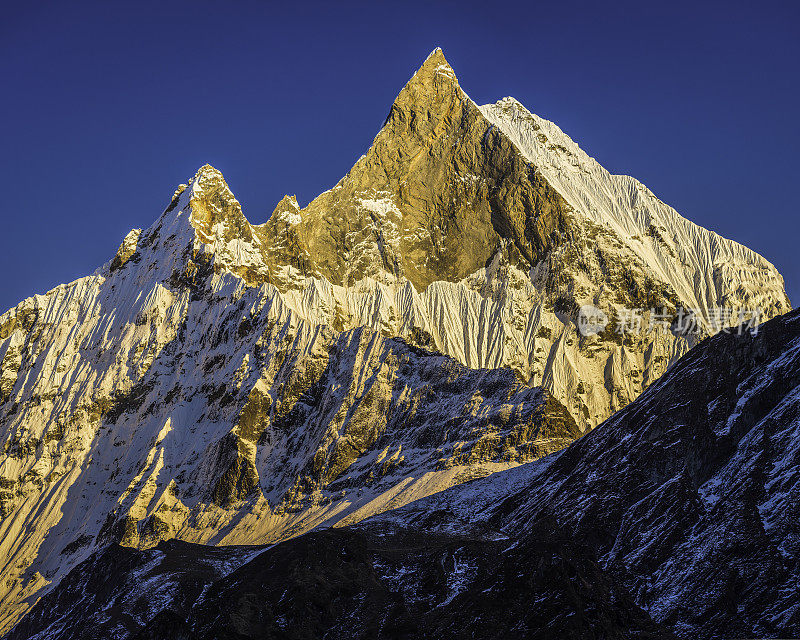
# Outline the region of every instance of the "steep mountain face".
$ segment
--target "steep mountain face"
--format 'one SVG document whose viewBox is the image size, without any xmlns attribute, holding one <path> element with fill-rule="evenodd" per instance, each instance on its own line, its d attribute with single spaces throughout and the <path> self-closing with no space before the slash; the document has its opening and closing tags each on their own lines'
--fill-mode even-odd
<svg viewBox="0 0 800 640">
<path fill-rule="evenodd" d="M 112 260 L 90 276 L 24 301 L 0 317 L 0 512 L 0 556 L 5 580 L 0 586 L 0 631 L 7 630 L 38 597 L 96 549 L 115 541 L 145 549 L 172 538 L 209 544 L 272 543 L 325 524 L 348 524 L 449 487 L 558 451 L 635 397 L 713 326 L 706 322 L 697 336 L 664 329 L 641 335 L 581 335 L 575 328 L 577 307 L 590 302 L 614 317 L 625 307 L 693 307 L 701 318 L 717 306 L 761 308 L 766 318 L 789 309 L 781 277 L 763 257 L 686 221 L 631 178 L 609 175 L 556 128 L 508 99 L 479 109 L 462 90 L 440 50 L 435 50 L 401 92 L 369 151 L 337 185 L 302 209 L 292 197 L 283 198 L 266 224 L 251 225 L 219 172 L 207 165 L 177 190 L 165 212 L 149 229 L 131 231 Z"/>
<path fill-rule="evenodd" d="M 629 176 L 612 175 L 582 150 L 554 124 L 529 112 L 513 98 L 506 98 L 495 104 L 480 107 L 486 118 L 505 134 L 548 183 L 569 202 L 574 212 L 570 219 L 570 230 L 574 241 L 558 247 L 536 266 L 533 279 L 539 288 L 603 306 L 609 302 L 603 297 L 615 297 L 633 307 L 659 307 L 677 303 L 697 311 L 704 321 L 713 325 L 714 308 L 762 308 L 767 318 L 790 310 L 783 288 L 783 281 L 772 266 L 741 245 L 719 237 L 687 220 L 661 201 L 645 186 Z"/>
<path fill-rule="evenodd" d="M 798 495 L 800 488 L 800 313 L 795 312 L 768 322 L 757 335 L 718 335 L 697 346 L 632 404 L 560 453 L 447 490 L 347 527 L 315 531 L 268 548 L 220 549 L 170 541 L 146 552 L 112 546 L 91 556 L 38 604 L 9 638 L 81 638 L 84 629 L 116 630 L 116 637 L 201 640 L 216 638 L 553 638 L 662 638 L 797 637 L 800 630 Z M 222 552 L 232 557 L 225 571 L 213 571 Z M 108 579 L 110 563 L 123 567 L 117 579 Z"/>
</svg>

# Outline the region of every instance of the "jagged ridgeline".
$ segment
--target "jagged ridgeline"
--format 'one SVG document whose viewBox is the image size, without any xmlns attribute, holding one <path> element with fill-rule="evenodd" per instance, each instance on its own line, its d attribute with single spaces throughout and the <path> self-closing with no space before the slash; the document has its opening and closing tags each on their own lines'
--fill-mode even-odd
<svg viewBox="0 0 800 640">
<path fill-rule="evenodd" d="M 0 472 L 0 551 L 4 581 L 0 587 L 0 632 L 9 628 L 41 594 L 93 550 L 112 541 L 144 548 L 170 538 L 211 544 L 264 543 L 285 539 L 322 524 L 347 524 L 451 486 L 557 451 L 631 401 L 697 340 L 660 330 L 623 339 L 612 331 L 586 337 L 575 330 L 578 306 L 593 303 L 612 317 L 625 307 L 761 308 L 765 318 L 790 310 L 780 274 L 758 254 L 686 221 L 632 177 L 610 175 L 552 123 L 532 114 L 511 98 L 480 108 L 464 93 L 441 51 L 436 49 L 401 91 L 373 145 L 340 182 L 302 209 L 287 195 L 264 225 L 251 225 L 219 172 L 207 165 L 177 191 L 161 217 L 148 229 L 131 231 L 115 257 L 92 275 L 26 300 L 0 317 L 0 432 L 4 450 Z"/>
</svg>

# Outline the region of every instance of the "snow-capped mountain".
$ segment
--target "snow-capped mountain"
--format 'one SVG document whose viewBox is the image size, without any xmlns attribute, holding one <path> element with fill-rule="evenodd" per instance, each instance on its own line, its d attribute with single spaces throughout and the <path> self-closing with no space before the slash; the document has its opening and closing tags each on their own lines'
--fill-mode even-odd
<svg viewBox="0 0 800 640">
<path fill-rule="evenodd" d="M 32 610 L 9 640 L 57 638 L 269 638 L 280 637 L 377 638 L 666 638 L 797 637 L 800 633 L 798 494 L 800 479 L 800 313 L 794 312 L 766 323 L 757 335 L 717 335 L 693 349 L 637 400 L 566 449 L 545 458 L 455 487 L 347 527 L 319 530 L 270 547 L 218 548 L 171 541 L 143 551 L 112 545 L 92 555 Z"/>
<path fill-rule="evenodd" d="M 0 466 L 0 555 L 4 579 L 0 587 L 0 632 L 8 630 L 32 603 L 89 554 L 112 541 L 146 549 L 171 538 L 208 544 L 264 544 L 286 539 L 323 524 L 348 524 L 464 482 L 556 452 L 634 399 L 713 326 L 705 323 L 699 336 L 668 330 L 621 336 L 610 329 L 589 337 L 576 331 L 577 309 L 592 303 L 613 318 L 625 308 L 694 308 L 702 322 L 717 307 L 761 309 L 765 318 L 790 310 L 781 277 L 767 260 L 680 217 L 633 178 L 610 175 L 555 126 L 510 99 L 478 108 L 463 91 L 440 50 L 435 50 L 401 91 L 372 146 L 339 183 L 303 208 L 287 195 L 264 225 L 251 225 L 219 172 L 207 165 L 176 192 L 167 208 L 149 229 L 131 231 L 113 259 L 92 275 L 26 300 L 0 317 L 0 429 L 4 450 Z"/>
</svg>

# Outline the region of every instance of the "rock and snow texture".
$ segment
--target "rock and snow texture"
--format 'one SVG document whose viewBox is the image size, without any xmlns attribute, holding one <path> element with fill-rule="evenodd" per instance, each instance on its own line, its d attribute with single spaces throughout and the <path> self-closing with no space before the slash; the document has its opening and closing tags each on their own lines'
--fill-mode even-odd
<svg viewBox="0 0 800 640">
<path fill-rule="evenodd" d="M 603 570 L 615 576 L 653 620 L 685 638 L 752 637 L 797 637 L 800 633 L 800 527 L 798 523 L 800 487 L 800 313 L 792 312 L 766 323 L 757 336 L 719 334 L 693 349 L 637 400 L 565 450 L 548 457 L 430 497 L 381 515 L 374 522 L 456 533 L 490 525 L 513 540 L 521 539 L 541 521 L 551 519 L 578 544 L 589 548 Z"/>
<path fill-rule="evenodd" d="M 92 275 L 26 300 L 0 317 L 0 512 L 0 555 L 4 580 L 0 588 L 0 631 L 7 629 L 50 585 L 98 546 L 114 541 L 145 548 L 172 537 L 212 544 L 274 542 L 326 523 L 349 523 L 454 485 L 556 451 L 634 399 L 694 342 L 667 330 L 623 339 L 610 331 L 587 338 L 575 331 L 576 310 L 583 303 L 597 304 L 612 316 L 620 307 L 761 307 L 766 317 L 789 310 L 780 275 L 763 257 L 687 222 L 632 179 L 609 175 L 554 126 L 508 101 L 480 109 L 464 94 L 443 55 L 437 49 L 401 91 L 373 145 L 340 182 L 304 208 L 287 195 L 266 223 L 252 226 L 219 172 L 207 165 L 177 190 L 166 212 L 148 229 L 128 233 L 114 258 Z"/>
<path fill-rule="evenodd" d="M 788 304 L 776 306 L 776 302 L 785 302 L 783 280 L 774 267 L 751 250 L 688 221 L 659 199 L 644 185 L 630 176 L 611 174 L 582 150 L 555 124 L 533 114 L 513 98 L 507 98 L 481 108 L 482 113 L 509 138 L 582 219 L 603 229 L 622 242 L 625 248 L 618 253 L 645 265 L 646 270 L 656 281 L 667 283 L 686 307 L 699 310 L 704 319 L 712 319 L 714 309 L 720 307 L 761 307 L 773 313 L 790 310 Z"/>
<path fill-rule="evenodd" d="M 797 637 L 800 633 L 798 494 L 800 483 L 800 313 L 794 312 L 768 322 L 757 336 L 719 335 L 696 347 L 633 403 L 563 451 L 432 495 L 349 526 L 315 531 L 245 555 L 240 548 L 224 549 L 169 541 L 144 552 L 113 545 L 97 551 L 40 602 L 12 634 L 10 640 L 26 638 L 83 638 L 84 628 L 119 629 L 117 637 L 213 639 L 224 637 L 265 638 L 291 634 L 333 638 L 549 638 L 560 637 L 661 638 Z M 108 575 L 111 562 L 120 567 L 113 580 Z"/>
<path fill-rule="evenodd" d="M 475 477 L 559 450 L 581 434 L 570 414 L 543 389 L 525 384 L 509 369 L 469 369 L 452 358 L 382 334 L 367 323 L 341 332 L 301 314 L 303 308 L 322 314 L 322 304 L 300 298 L 313 290 L 281 294 L 271 283 L 255 287 L 218 265 L 232 256 L 255 256 L 253 236 L 232 242 L 225 227 L 214 220 L 212 206 L 193 204 L 219 175 L 207 168 L 173 203 L 152 228 L 127 238 L 116 257 L 92 276 L 28 300 L 1 319 L 5 334 L 1 364 L 8 391 L 3 403 L 4 455 L 0 467 L 2 481 L 0 538 L 9 625 L 22 609 L 14 603 L 37 594 L 96 547 L 115 541 L 144 548 L 173 537 L 210 544 L 265 543 L 296 535 L 324 522 L 351 522 Z M 357 293 L 342 290 L 347 305 L 362 306 Z"/>
</svg>

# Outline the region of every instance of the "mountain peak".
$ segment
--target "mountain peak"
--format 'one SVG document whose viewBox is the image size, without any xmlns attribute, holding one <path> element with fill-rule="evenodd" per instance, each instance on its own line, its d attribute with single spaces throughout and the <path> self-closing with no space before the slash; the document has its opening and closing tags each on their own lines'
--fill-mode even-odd
<svg viewBox="0 0 800 640">
<path fill-rule="evenodd" d="M 197 170 L 195 177 L 199 176 L 202 174 L 217 174 L 221 175 L 221 172 L 214 167 L 210 163 L 206 163 Z"/>
<path fill-rule="evenodd" d="M 441 116 L 461 107 L 468 98 L 460 87 L 454 71 L 446 59 L 442 50 L 437 47 L 428 56 L 399 93 L 392 106 L 386 123 L 390 123 L 400 117 L 402 130 L 409 123 L 415 121 L 417 113 L 424 107 L 425 111 Z"/>
<path fill-rule="evenodd" d="M 454 71 L 445 57 L 442 49 L 437 47 L 427 57 L 423 63 L 408 82 L 401 95 L 408 90 L 415 87 L 440 87 L 445 86 L 454 87 L 458 87 L 458 81 Z"/>
<path fill-rule="evenodd" d="M 202 243 L 214 245 L 217 239 L 228 241 L 236 237 L 248 242 L 252 239 L 252 230 L 242 211 L 241 206 L 230 189 L 221 172 L 209 164 L 204 164 L 196 173 L 190 183 L 189 189 L 191 212 L 190 222 Z"/>
<path fill-rule="evenodd" d="M 270 219 L 276 220 L 280 219 L 289 224 L 296 224 L 302 219 L 299 213 L 300 208 L 295 195 L 291 195 L 286 194 L 279 202 L 271 214 Z"/>
<path fill-rule="evenodd" d="M 430 63 L 437 64 L 443 64 L 449 66 L 441 47 L 435 47 L 427 57 L 423 65 Z"/>
<path fill-rule="evenodd" d="M 206 163 L 198 169 L 191 181 L 192 187 L 202 189 L 203 185 L 214 183 L 225 182 L 222 173 L 210 164 Z"/>
<path fill-rule="evenodd" d="M 206 164 L 199 168 L 191 180 L 189 185 L 192 201 L 195 202 L 199 199 L 206 200 L 210 197 L 215 197 L 221 202 L 216 202 L 213 208 L 218 209 L 222 206 L 222 201 L 232 203 L 238 204 L 222 173 L 210 164 Z"/>
</svg>

